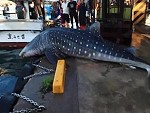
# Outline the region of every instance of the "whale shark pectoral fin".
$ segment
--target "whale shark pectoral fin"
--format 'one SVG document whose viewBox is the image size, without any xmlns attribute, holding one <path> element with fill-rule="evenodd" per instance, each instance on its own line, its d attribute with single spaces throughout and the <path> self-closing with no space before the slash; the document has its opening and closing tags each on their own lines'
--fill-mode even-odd
<svg viewBox="0 0 150 113">
<path fill-rule="evenodd" d="M 55 55 L 60 59 L 68 57 L 67 56 L 67 55 L 58 50 L 56 52 L 55 50 Z"/>
<path fill-rule="evenodd" d="M 57 48 L 53 48 L 49 50 L 47 50 L 45 51 L 45 55 L 51 64 L 55 64 L 56 65 L 58 60 L 62 59 L 67 57 L 67 55 L 63 53 L 59 50 Z"/>
<path fill-rule="evenodd" d="M 58 57 L 53 53 L 55 52 L 48 50 L 50 51 L 45 51 L 45 55 L 50 63 L 53 65 L 56 65 L 58 60 Z"/>
</svg>

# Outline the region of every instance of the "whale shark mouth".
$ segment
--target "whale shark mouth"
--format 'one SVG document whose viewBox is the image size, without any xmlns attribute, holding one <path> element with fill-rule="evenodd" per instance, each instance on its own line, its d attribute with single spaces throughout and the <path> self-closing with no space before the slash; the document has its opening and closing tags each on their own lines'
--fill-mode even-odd
<svg viewBox="0 0 150 113">
<path fill-rule="evenodd" d="M 34 49 L 28 50 L 27 50 L 26 46 L 19 54 L 19 56 L 25 58 L 23 57 L 28 57 L 38 55 L 38 54 L 37 50 L 32 50 Z"/>
<path fill-rule="evenodd" d="M 38 55 L 42 55 L 42 54 L 36 51 L 32 50 L 31 50 L 27 52 L 23 52 L 18 55 L 24 58 L 25 57 L 29 57 Z"/>
</svg>

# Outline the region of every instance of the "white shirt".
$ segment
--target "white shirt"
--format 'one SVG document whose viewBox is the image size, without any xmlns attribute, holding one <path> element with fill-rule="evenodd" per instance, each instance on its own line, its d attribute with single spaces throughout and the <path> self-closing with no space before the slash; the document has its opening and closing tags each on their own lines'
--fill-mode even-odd
<svg viewBox="0 0 150 113">
<path fill-rule="evenodd" d="M 68 6 L 68 2 L 64 3 L 66 2 L 63 2 L 61 8 L 62 6 L 63 12 L 63 14 L 69 14 L 69 10 L 67 6 Z"/>
</svg>

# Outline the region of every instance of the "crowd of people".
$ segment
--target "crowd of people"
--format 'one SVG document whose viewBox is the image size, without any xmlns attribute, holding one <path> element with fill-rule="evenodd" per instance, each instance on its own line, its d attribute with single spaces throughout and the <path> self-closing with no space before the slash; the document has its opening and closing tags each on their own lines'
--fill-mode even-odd
<svg viewBox="0 0 150 113">
<path fill-rule="evenodd" d="M 91 23 L 93 23 L 97 17 L 100 17 L 100 4 L 101 0 L 58 0 L 56 3 L 56 1 L 51 4 L 50 3 L 51 7 L 47 7 L 45 6 L 41 7 L 41 6 L 46 4 L 44 4 L 44 0 L 30 0 L 29 6 L 30 16 L 31 19 L 43 19 L 47 16 L 44 15 L 49 15 L 49 16 L 47 20 L 52 20 L 56 21 L 61 19 L 61 23 L 62 27 L 69 27 L 69 23 L 71 23 L 71 28 L 76 28 L 85 29 L 85 27 Z M 16 4 L 16 11 L 18 19 L 25 19 L 26 17 L 27 11 L 25 6 L 24 5 L 23 0 L 15 0 Z M 4 7 L 4 14 L 8 15 L 7 11 L 9 11 L 9 8 L 7 4 Z M 116 4 L 118 0 L 110 0 L 110 4 Z M 127 4 L 131 4 L 130 3 L 131 0 L 125 0 L 126 5 Z M 76 27 L 73 25 L 75 19 L 75 23 Z"/>
<path fill-rule="evenodd" d="M 71 24 L 70 28 L 76 28 L 85 29 L 86 26 L 89 25 L 90 22 L 92 22 L 93 9 L 92 8 L 91 1 L 94 1 L 92 0 L 86 0 L 88 1 L 82 0 L 77 0 L 79 1 L 71 0 L 60 0 L 51 4 L 52 8 L 53 9 L 48 9 L 48 7 L 46 13 L 44 7 L 45 4 L 42 3 L 44 3 L 43 1 L 45 0 L 30 0 L 29 5 L 30 20 L 31 19 L 40 19 L 38 18 L 44 19 L 46 15 L 44 14 L 48 14 L 51 16 L 47 19 L 57 21 L 57 19 L 61 20 L 60 23 L 62 27 L 69 27 L 69 23 Z M 25 19 L 27 15 L 27 10 L 25 6 L 24 5 L 24 1 L 22 0 L 15 0 L 16 5 L 15 10 L 16 8 L 16 12 L 18 19 Z M 4 9 L 5 12 L 9 11 L 9 7 L 6 5 Z M 75 21 L 75 26 L 74 23 L 74 19 Z M 3 12 L 6 14 L 8 13 Z M 43 6 L 43 7 L 40 6 L 44 5 Z M 52 11 L 47 11 L 50 10 Z"/>
<path fill-rule="evenodd" d="M 57 16 L 60 15 L 61 17 L 61 23 L 62 27 L 69 27 L 69 25 L 70 21 L 71 22 L 71 26 L 70 27 L 73 28 L 85 29 L 87 25 L 91 24 L 89 23 L 95 20 L 92 20 L 93 13 L 92 10 L 93 12 L 92 5 L 94 5 L 90 2 L 94 0 L 88 0 L 88 2 L 85 2 L 85 0 L 80 0 L 76 1 L 72 0 L 60 0 L 57 2 L 57 6 L 60 11 L 56 11 L 60 14 L 57 14 Z M 75 21 L 75 25 L 77 26 L 74 26 L 74 19 Z M 96 9 L 96 6 L 95 7 Z"/>
<path fill-rule="evenodd" d="M 78 1 L 72 0 L 60 0 L 50 3 L 51 7 L 47 7 L 44 3 L 44 0 L 30 0 L 29 3 L 29 13 L 30 19 L 45 19 L 45 18 L 47 14 L 50 17 L 46 18 L 48 20 L 52 20 L 56 21 L 59 19 L 62 27 L 69 27 L 70 23 L 71 24 L 70 28 L 76 28 L 85 29 L 85 28 L 90 21 L 89 17 L 91 12 L 92 12 L 91 5 L 86 3 L 85 0 L 76 0 Z M 15 0 L 16 5 L 15 10 L 18 19 L 26 19 L 27 15 L 27 10 L 25 5 L 24 7 L 24 0 Z M 8 5 L 6 4 L 4 7 L 4 16 L 9 17 L 8 13 L 9 11 L 10 10 Z M 87 0 L 90 1 L 94 1 L 92 0 Z M 75 21 L 75 26 L 74 23 L 74 19 Z"/>
<path fill-rule="evenodd" d="M 42 1 L 43 0 L 30 0 L 29 5 L 29 9 L 31 13 L 30 14 L 31 19 L 35 19 L 40 18 L 38 19 L 43 19 L 43 8 L 41 7 Z M 27 10 L 25 6 L 24 5 L 24 1 L 22 0 L 16 0 L 16 12 L 19 20 L 20 19 L 25 19 L 26 18 Z M 31 14 L 32 12 L 32 16 Z"/>
<path fill-rule="evenodd" d="M 25 5 L 24 4 L 24 0 L 14 0 L 14 2 L 7 2 L 7 1 L 2 4 L 0 4 L 1 10 L 3 10 L 3 16 L 7 17 L 5 18 L 8 19 L 10 18 L 10 14 L 15 14 L 15 13 L 17 14 L 17 18 L 20 19 L 26 19 L 27 13 L 27 9 Z M 43 17 L 43 8 L 41 7 L 42 1 L 43 0 L 29 0 L 31 1 L 27 1 L 29 2 L 29 11 L 33 13 L 34 13 L 36 14 L 32 17 L 30 18 L 32 19 L 36 19 L 40 17 L 44 18 Z M 32 5 L 33 3 L 33 7 L 30 7 Z"/>
</svg>

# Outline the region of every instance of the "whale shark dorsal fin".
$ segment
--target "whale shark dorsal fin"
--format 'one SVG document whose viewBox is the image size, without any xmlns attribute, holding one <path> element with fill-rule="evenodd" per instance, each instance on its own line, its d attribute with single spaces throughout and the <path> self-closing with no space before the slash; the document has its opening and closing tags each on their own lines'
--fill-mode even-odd
<svg viewBox="0 0 150 113">
<path fill-rule="evenodd" d="M 100 22 L 96 21 L 95 23 L 91 24 L 91 26 L 90 26 L 85 30 L 87 30 L 91 32 L 96 36 L 97 36 L 102 39 L 104 38 L 101 37 L 100 28 Z"/>
</svg>

